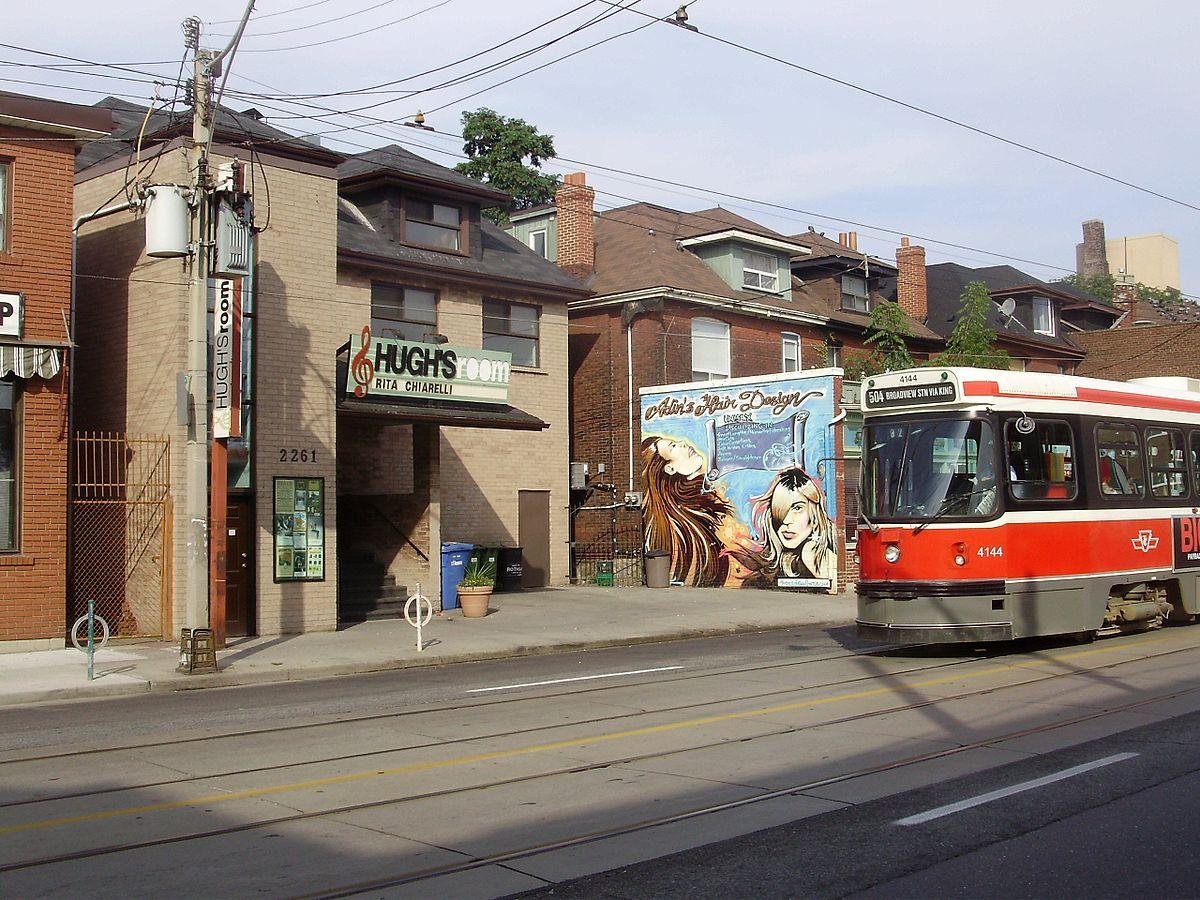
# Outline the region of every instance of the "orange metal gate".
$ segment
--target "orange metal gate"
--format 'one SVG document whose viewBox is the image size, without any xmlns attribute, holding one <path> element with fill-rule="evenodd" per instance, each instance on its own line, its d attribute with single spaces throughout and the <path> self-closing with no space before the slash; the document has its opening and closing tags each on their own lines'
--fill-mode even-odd
<svg viewBox="0 0 1200 900">
<path fill-rule="evenodd" d="M 89 598 L 94 600 L 97 614 L 103 616 L 116 636 L 170 636 L 172 627 L 170 607 L 171 561 L 170 441 L 168 437 L 82 432 L 75 437 L 71 492 L 73 524 L 69 623 L 86 612 Z"/>
</svg>

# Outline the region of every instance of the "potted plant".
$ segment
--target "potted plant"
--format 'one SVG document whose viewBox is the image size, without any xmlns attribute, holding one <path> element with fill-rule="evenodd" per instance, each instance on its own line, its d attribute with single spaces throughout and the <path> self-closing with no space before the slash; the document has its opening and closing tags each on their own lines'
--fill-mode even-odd
<svg viewBox="0 0 1200 900">
<path fill-rule="evenodd" d="M 487 615 L 489 600 L 494 588 L 496 572 L 495 563 L 484 559 L 473 559 L 464 570 L 464 574 L 457 588 L 458 601 L 465 617 L 483 617 Z"/>
</svg>

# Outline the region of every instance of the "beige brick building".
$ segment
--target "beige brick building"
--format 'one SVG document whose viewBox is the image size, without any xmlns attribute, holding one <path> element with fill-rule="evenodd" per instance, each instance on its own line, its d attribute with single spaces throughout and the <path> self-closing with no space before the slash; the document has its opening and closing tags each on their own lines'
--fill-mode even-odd
<svg viewBox="0 0 1200 900">
<path fill-rule="evenodd" d="M 417 583 L 436 601 L 444 539 L 496 546 L 525 544 L 527 584 L 563 584 L 567 571 L 567 301 L 587 294 L 577 282 L 481 218 L 479 208 L 506 202 L 505 195 L 393 146 L 351 158 L 290 138 L 247 115 L 220 112 L 213 165 L 237 158 L 245 163 L 258 232 L 253 274 L 243 282 L 243 441 L 229 441 L 229 633 L 272 634 L 333 629 L 340 623 L 399 614 L 402 597 Z M 170 437 L 171 495 L 175 511 L 184 509 L 187 427 L 179 424 L 175 379 L 186 367 L 187 261 L 146 257 L 144 212 L 134 209 L 86 225 L 80 240 L 80 365 L 79 428 Z M 468 348 L 514 353 L 507 397 L 496 402 L 457 402 L 413 396 L 356 398 L 347 377 L 349 339 L 369 326 L 376 347 L 387 337 L 436 349 Z M 80 159 L 76 208 L 88 212 L 139 182 L 129 167 L 129 144 L 114 141 Z M 141 182 L 185 184 L 182 122 L 153 116 L 141 154 L 154 168 Z M 185 624 L 186 521 L 177 511 L 173 518 L 163 634 Z M 134 138 L 145 110 L 109 99 L 120 137 Z"/>
</svg>

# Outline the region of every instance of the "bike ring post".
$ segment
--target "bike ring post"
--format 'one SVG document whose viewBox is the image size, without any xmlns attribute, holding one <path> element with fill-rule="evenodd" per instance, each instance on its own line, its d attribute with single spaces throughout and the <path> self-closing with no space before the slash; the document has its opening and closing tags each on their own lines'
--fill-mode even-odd
<svg viewBox="0 0 1200 900">
<path fill-rule="evenodd" d="M 88 659 L 87 676 L 89 681 L 94 680 L 94 627 L 95 623 L 94 602 L 94 598 L 89 598 L 88 603 L 88 646 L 87 655 Z"/>
</svg>

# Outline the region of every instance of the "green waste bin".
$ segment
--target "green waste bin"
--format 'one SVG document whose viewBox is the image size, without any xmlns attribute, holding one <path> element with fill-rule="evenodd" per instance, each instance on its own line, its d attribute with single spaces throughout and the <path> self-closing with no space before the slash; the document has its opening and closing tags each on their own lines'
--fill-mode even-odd
<svg viewBox="0 0 1200 900">
<path fill-rule="evenodd" d="M 670 553 L 662 550 L 650 550 L 645 553 L 645 570 L 647 587 L 656 588 L 666 588 L 670 586 Z"/>
</svg>

